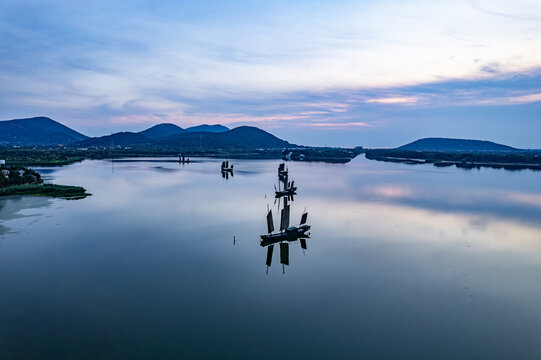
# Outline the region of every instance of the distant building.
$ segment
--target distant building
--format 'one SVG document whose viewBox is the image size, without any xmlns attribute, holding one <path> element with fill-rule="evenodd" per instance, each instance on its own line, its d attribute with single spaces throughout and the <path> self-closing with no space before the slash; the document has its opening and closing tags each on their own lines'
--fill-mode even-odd
<svg viewBox="0 0 541 360">
<path fill-rule="evenodd" d="M 1 159 L 0 159 L 0 166 L 6 165 L 4 164 L 6 163 L 5 160 Z"/>
</svg>

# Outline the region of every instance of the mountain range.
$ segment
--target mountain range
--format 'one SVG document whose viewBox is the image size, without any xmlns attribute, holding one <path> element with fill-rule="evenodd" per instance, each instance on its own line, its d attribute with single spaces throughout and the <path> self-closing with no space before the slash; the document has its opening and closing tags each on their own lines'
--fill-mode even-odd
<svg viewBox="0 0 541 360">
<path fill-rule="evenodd" d="M 241 150 L 294 148 L 299 147 L 256 127 L 242 126 L 230 129 L 222 125 L 210 125 L 204 124 L 184 129 L 174 124 L 168 123 L 159 124 L 139 132 L 119 132 L 109 135 L 98 137 L 89 137 L 47 117 L 28 118 L 0 121 L 0 146 L 64 146 L 78 148 L 103 148 L 120 147 L 177 150 Z M 488 141 L 444 138 L 423 138 L 394 149 L 408 151 L 465 152 L 501 152 L 524 151 L 512 147 Z"/>
<path fill-rule="evenodd" d="M 271 134 L 256 127 L 242 126 L 230 129 L 222 125 L 210 125 L 204 124 L 184 129 L 174 124 L 167 123 L 159 124 L 139 132 L 119 132 L 109 135 L 98 137 L 89 137 L 75 131 L 47 117 L 36 117 L 32 118 L 0 121 L 0 146 L 56 146 L 108 148 L 112 147 L 141 147 L 179 149 L 236 149 L 240 150 L 253 149 L 276 149 L 291 148 L 296 146 L 278 138 Z"/>
</svg>

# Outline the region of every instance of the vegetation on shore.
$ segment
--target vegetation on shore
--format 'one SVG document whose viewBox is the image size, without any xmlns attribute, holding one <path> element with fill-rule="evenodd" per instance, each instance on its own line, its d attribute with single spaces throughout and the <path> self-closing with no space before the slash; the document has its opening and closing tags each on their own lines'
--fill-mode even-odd
<svg viewBox="0 0 541 360">
<path fill-rule="evenodd" d="M 59 147 L 52 148 L 48 147 L 34 147 L 30 148 L 12 147 L 0 147 L 0 159 L 6 160 L 6 163 L 12 166 L 58 166 L 71 164 L 85 159 L 85 157 L 80 154 L 80 151 L 73 151 L 65 148 Z"/>
<path fill-rule="evenodd" d="M 374 149 L 366 151 L 366 159 L 383 161 L 409 163 L 407 164 L 420 164 L 431 163 L 438 167 L 453 166 L 464 168 L 483 167 L 502 168 L 512 170 L 526 169 L 541 170 L 541 151 L 535 150 L 511 151 L 422 151 L 395 149 Z"/>
<path fill-rule="evenodd" d="M 4 187 L 0 187 L 0 196 L 26 195 L 55 197 L 67 199 L 81 199 L 91 195 L 82 187 L 51 184 L 26 184 L 22 185 L 15 185 Z"/>
<path fill-rule="evenodd" d="M 39 184 L 43 182 L 39 173 L 31 169 L 19 166 L 0 166 L 0 188 L 17 185 L 35 184 Z"/>
<path fill-rule="evenodd" d="M 277 149 L 191 149 L 179 150 L 175 148 L 138 147 L 134 148 L 117 146 L 110 148 L 88 148 L 82 149 L 66 147 L 40 147 L 24 148 L 0 147 L 0 159 L 5 159 L 7 164 L 11 165 L 34 166 L 56 166 L 67 165 L 87 159 L 99 159 L 133 157 L 149 157 L 176 156 L 180 153 L 190 157 L 211 157 L 237 159 L 279 159 L 290 152 L 294 153 L 291 160 L 337 162 L 348 162 L 363 151 L 362 147 L 352 148 L 319 148 L 315 147 L 297 148 L 289 150 Z"/>
<path fill-rule="evenodd" d="M 90 195 L 86 191 L 83 187 L 51 184 L 44 184 L 39 173 L 31 169 L 19 166 L 0 166 L 0 196 L 21 195 L 31 195 L 57 197 L 68 199 L 79 199 Z"/>
<path fill-rule="evenodd" d="M 346 163 L 365 151 L 362 147 L 348 148 L 343 148 L 317 147 L 313 148 L 307 147 L 302 148 L 297 148 L 289 150 L 284 150 L 282 153 L 282 157 L 288 159 L 298 161 L 315 161 L 337 163 Z"/>
</svg>

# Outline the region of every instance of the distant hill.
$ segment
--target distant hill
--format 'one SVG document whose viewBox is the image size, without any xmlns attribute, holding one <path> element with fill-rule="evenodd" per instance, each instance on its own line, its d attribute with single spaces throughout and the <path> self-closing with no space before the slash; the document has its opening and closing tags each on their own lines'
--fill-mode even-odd
<svg viewBox="0 0 541 360">
<path fill-rule="evenodd" d="M 163 123 L 154 126 L 138 133 L 147 137 L 148 138 L 158 141 L 164 139 L 169 136 L 175 135 L 187 132 L 198 132 L 217 133 L 229 131 L 229 128 L 221 125 L 209 125 L 205 124 L 191 127 L 186 129 L 184 129 L 174 124 L 168 123 Z"/>
<path fill-rule="evenodd" d="M 36 118 L 0 121 L 0 145 L 14 146 L 55 145 L 61 144 L 76 147 L 92 147 L 99 148 L 122 147 L 179 150 L 201 149 L 210 150 L 232 150 L 279 149 L 297 147 L 283 140 L 257 127 L 242 126 L 231 130 L 221 125 L 203 125 L 195 126 L 185 130 L 174 124 L 159 124 L 138 133 L 130 132 L 120 132 L 105 136 L 90 138 L 46 117 L 38 117 Z"/>
<path fill-rule="evenodd" d="M 19 146 L 31 146 L 36 145 L 40 146 L 55 145 L 68 145 L 88 138 L 88 137 L 59 123 L 47 117 L 35 117 L 29 118 L 0 121 L 0 145 Z"/>
<path fill-rule="evenodd" d="M 119 132 L 111 135 L 104 136 L 100 137 L 90 138 L 73 144 L 73 146 L 80 147 L 115 147 L 120 146 L 125 147 L 144 146 L 155 145 L 155 141 L 139 133 L 127 132 Z"/>
<path fill-rule="evenodd" d="M 210 135 L 209 138 L 216 143 L 216 145 L 224 147 L 240 144 L 244 147 L 253 149 L 262 148 L 268 149 L 273 148 L 285 148 L 293 146 L 286 141 L 282 140 L 271 134 L 263 130 L 256 127 L 242 126 L 233 129 L 226 132 Z"/>
<path fill-rule="evenodd" d="M 399 150 L 424 151 L 438 151 L 442 152 L 449 151 L 520 151 L 520 150 L 512 147 L 488 141 L 445 138 L 423 138 L 402 146 L 396 149 Z"/>
<path fill-rule="evenodd" d="M 206 149 L 280 149 L 296 146 L 284 141 L 265 131 L 255 127 L 242 126 L 234 129 L 223 132 L 216 133 L 202 132 L 187 132 L 171 136 L 164 139 L 161 143 L 170 147 L 189 149 L 190 148 L 198 148 L 202 147 Z"/>
<path fill-rule="evenodd" d="M 214 133 L 225 132 L 231 129 L 219 124 L 215 125 L 202 124 L 202 125 L 195 126 L 187 128 L 186 131 L 191 132 L 210 132 Z"/>
<path fill-rule="evenodd" d="M 185 132 L 185 130 L 178 126 L 174 124 L 168 123 L 163 123 L 154 126 L 138 133 L 139 134 L 151 139 L 156 140 L 165 138 L 165 137 Z"/>
<path fill-rule="evenodd" d="M 152 139 L 140 133 L 122 132 L 111 135 L 94 138 L 90 138 L 73 144 L 73 146 L 80 147 L 89 147 L 108 148 L 112 146 L 132 147 L 133 148 L 139 147 L 186 150 L 202 148 L 206 150 L 223 149 L 235 149 L 239 150 L 262 149 L 279 149 L 296 146 L 288 143 L 263 130 L 253 127 L 245 126 L 222 132 L 196 132 L 186 131 L 165 137 Z"/>
</svg>

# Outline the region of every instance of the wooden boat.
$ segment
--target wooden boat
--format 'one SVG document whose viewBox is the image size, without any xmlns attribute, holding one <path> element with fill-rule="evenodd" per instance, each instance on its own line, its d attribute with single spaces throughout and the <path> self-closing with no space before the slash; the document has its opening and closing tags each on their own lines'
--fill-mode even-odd
<svg viewBox="0 0 541 360">
<path fill-rule="evenodd" d="M 232 174 L 234 165 L 232 163 L 230 167 L 228 161 L 223 161 L 221 165 L 221 171 L 224 172 L 231 172 Z"/>
</svg>

